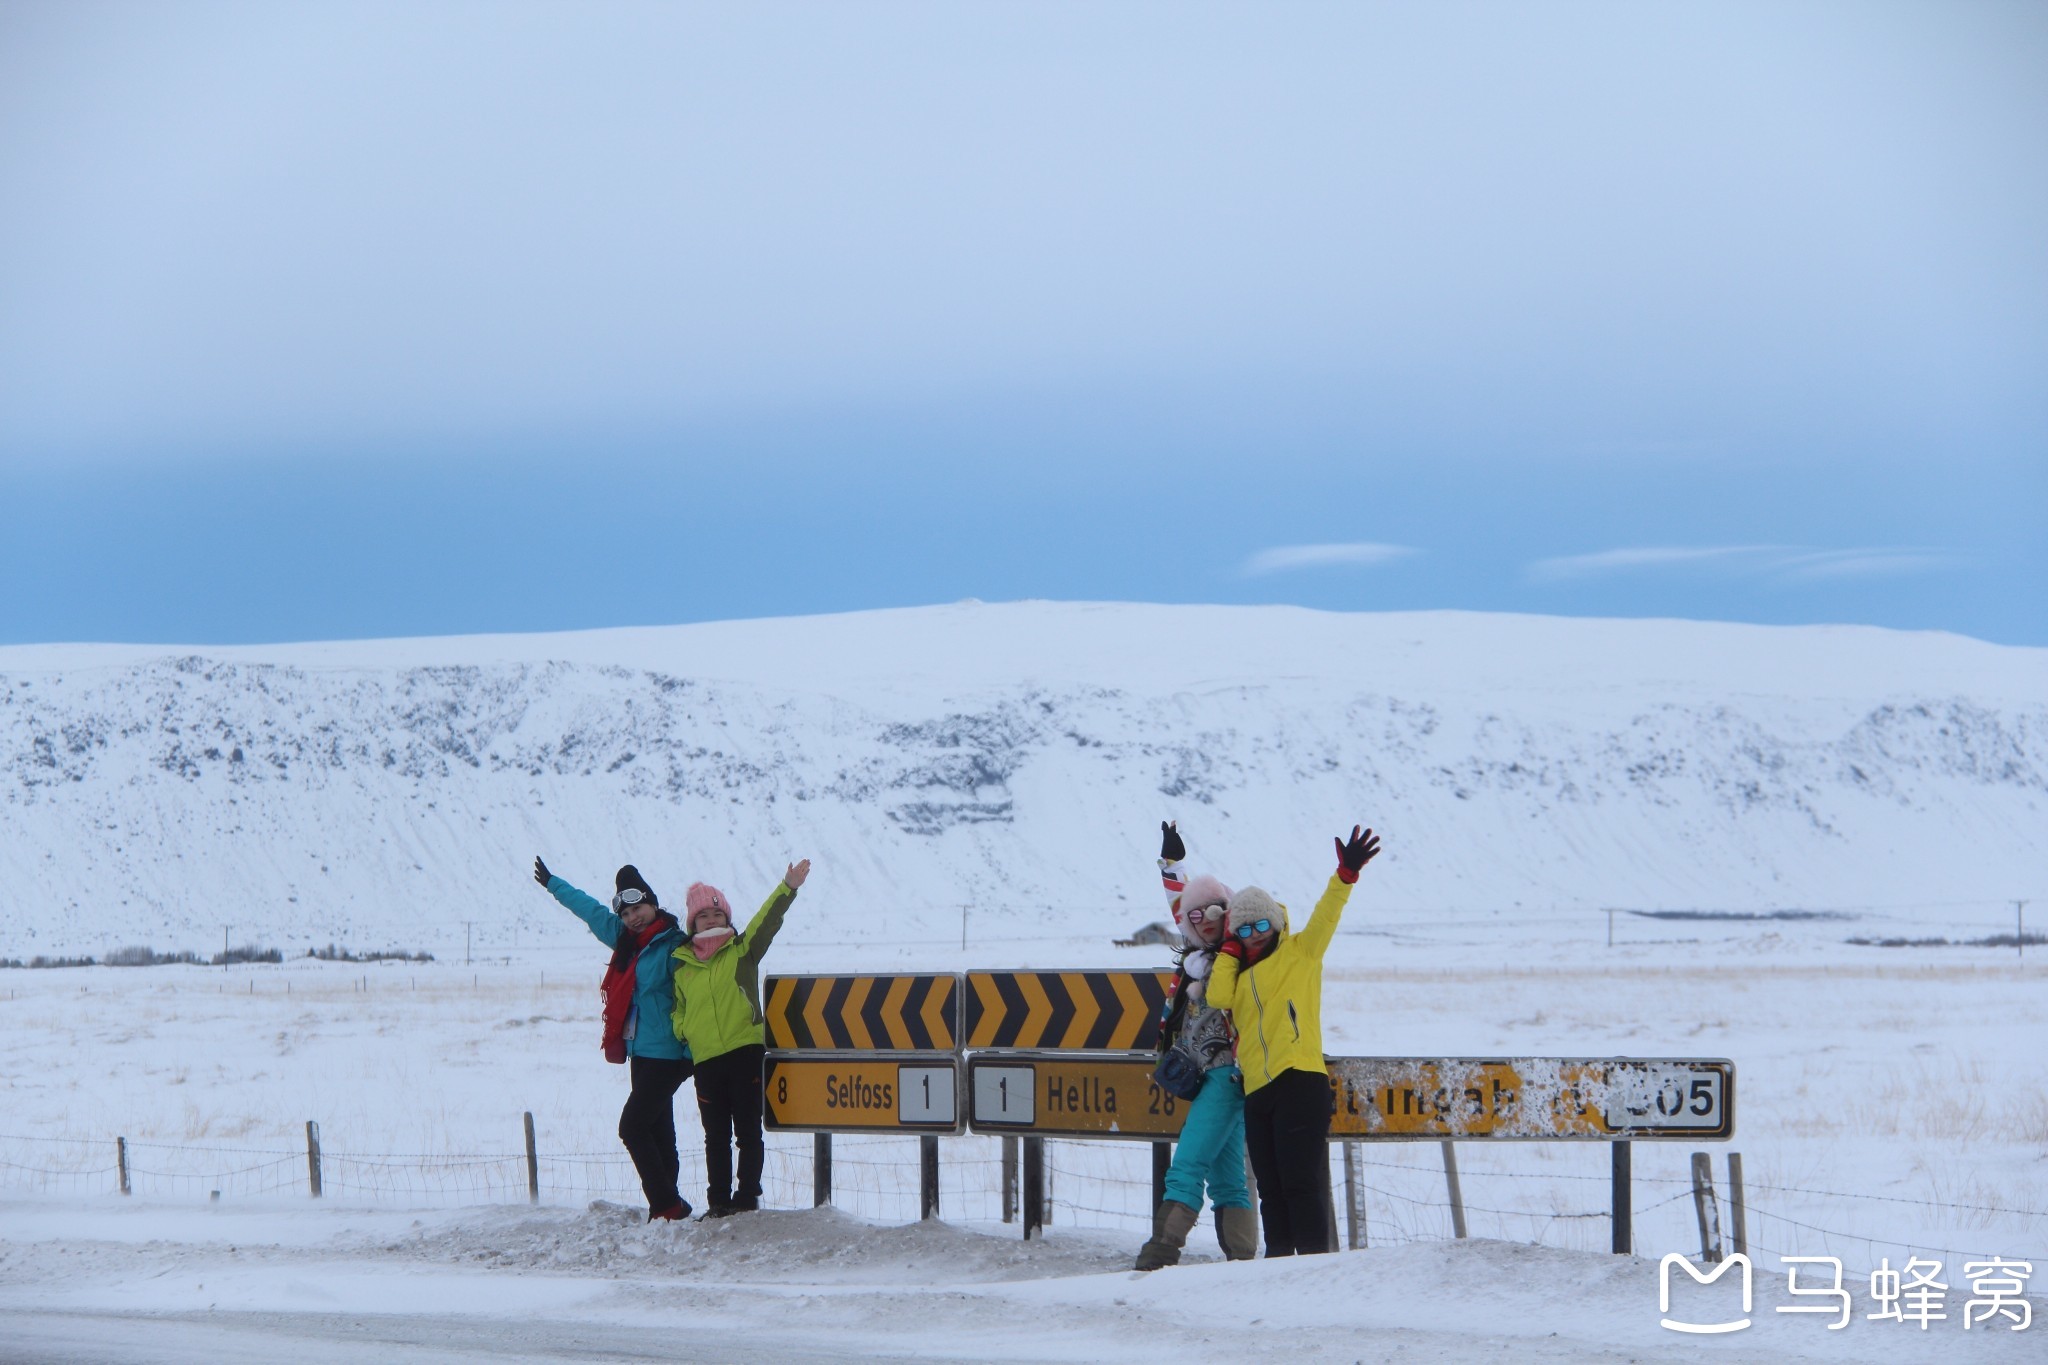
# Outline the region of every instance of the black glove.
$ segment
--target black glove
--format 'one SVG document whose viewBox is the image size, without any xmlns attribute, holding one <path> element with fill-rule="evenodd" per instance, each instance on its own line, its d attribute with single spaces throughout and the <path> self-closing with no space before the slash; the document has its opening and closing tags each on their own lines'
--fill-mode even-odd
<svg viewBox="0 0 2048 1365">
<path fill-rule="evenodd" d="M 536 857 L 534 861 L 533 875 L 536 882 L 545 887 L 549 884 L 551 877 L 549 870 L 541 858 Z"/>
<path fill-rule="evenodd" d="M 1161 825 L 1162 834 L 1161 857 L 1170 862 L 1179 862 L 1186 858 L 1186 850 L 1184 844 L 1177 830 L 1177 822 L 1167 822 L 1163 821 Z"/>
<path fill-rule="evenodd" d="M 1339 863 L 1338 876 L 1348 884 L 1356 882 L 1359 871 L 1379 852 L 1379 840 L 1370 829 L 1362 830 L 1355 825 L 1348 842 L 1341 838 L 1334 839 Z"/>
</svg>

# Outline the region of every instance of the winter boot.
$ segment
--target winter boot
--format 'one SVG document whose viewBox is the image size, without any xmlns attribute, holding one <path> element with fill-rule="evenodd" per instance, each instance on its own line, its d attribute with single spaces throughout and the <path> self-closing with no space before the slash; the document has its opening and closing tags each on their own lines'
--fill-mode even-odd
<svg viewBox="0 0 2048 1365">
<path fill-rule="evenodd" d="M 1257 1253 L 1258 1223 L 1254 1210 L 1248 1207 L 1221 1207 L 1214 1210 L 1218 1241 L 1227 1259 L 1233 1261 L 1254 1259 Z"/>
<path fill-rule="evenodd" d="M 1198 1220 L 1198 1211 L 1184 1203 L 1168 1200 L 1161 1204 L 1155 1216 L 1154 1236 L 1141 1247 L 1135 1266 L 1138 1271 L 1149 1271 L 1178 1264 L 1186 1238 Z"/>
</svg>

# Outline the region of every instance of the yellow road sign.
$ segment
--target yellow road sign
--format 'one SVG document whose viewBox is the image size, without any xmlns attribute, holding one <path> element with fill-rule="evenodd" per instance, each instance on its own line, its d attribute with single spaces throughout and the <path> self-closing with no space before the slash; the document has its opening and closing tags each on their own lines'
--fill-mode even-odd
<svg viewBox="0 0 2048 1365">
<path fill-rule="evenodd" d="M 763 1062 L 764 1126 L 773 1131 L 908 1131 L 955 1134 L 960 1131 L 958 1062 L 954 1057 L 925 1054 L 873 1054 L 856 1057 L 830 1055 L 769 1053 Z"/>
<path fill-rule="evenodd" d="M 1020 971 L 966 973 L 966 1035 L 969 1048 L 1125 1050 L 1144 1050 L 1157 1045 L 1159 1017 L 1174 974 L 1170 971 Z"/>
<path fill-rule="evenodd" d="M 1506 1058 L 1502 1059 L 1335 1058 L 1329 1062 L 1337 1100 L 1331 1136 L 1342 1139 L 1485 1138 L 1501 1139 L 1728 1138 L 1734 1133 L 1734 1065 L 1727 1060 Z"/>
<path fill-rule="evenodd" d="M 767 979 L 763 1012 L 769 1047 L 781 1050 L 820 1051 L 955 1051 L 959 1043 L 960 978 L 949 974 L 908 975 L 772 976 Z"/>
<path fill-rule="evenodd" d="M 1150 1055 L 1117 1057 L 1071 1053 L 995 1052 L 972 1053 L 968 1058 L 969 1128 L 976 1133 L 1044 1135 L 1158 1140 L 1176 1137 L 1185 1119 L 1188 1103 L 1158 1088 L 1150 1079 L 1155 1061 Z"/>
</svg>

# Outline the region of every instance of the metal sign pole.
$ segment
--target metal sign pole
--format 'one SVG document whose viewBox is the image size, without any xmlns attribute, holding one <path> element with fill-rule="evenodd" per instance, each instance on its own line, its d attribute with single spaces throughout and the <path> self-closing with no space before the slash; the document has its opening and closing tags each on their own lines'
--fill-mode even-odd
<svg viewBox="0 0 2048 1365">
<path fill-rule="evenodd" d="M 1152 1142 L 1152 1202 L 1154 1210 L 1165 1202 L 1167 1177 L 1171 1166 L 1172 1143 L 1163 1141 Z"/>
<path fill-rule="evenodd" d="M 1611 1142 L 1612 1172 L 1612 1254 L 1632 1255 L 1633 1244 L 1632 1229 L 1631 1144 L 1627 1139 L 1622 1139 Z"/>
<path fill-rule="evenodd" d="M 936 1135 L 922 1135 L 920 1139 L 920 1220 L 930 1220 L 937 1217 L 939 1210 L 939 1186 L 938 1139 Z"/>
<path fill-rule="evenodd" d="M 1018 1200 L 1018 1138 L 1012 1134 L 1001 1137 L 1002 1203 L 1002 1221 L 1007 1224 L 1015 1220 Z"/>
<path fill-rule="evenodd" d="M 1042 1224 L 1045 1196 L 1044 1167 L 1044 1139 L 1036 1137 L 1023 1137 L 1022 1214 L 1024 1240 L 1042 1237 Z"/>
<path fill-rule="evenodd" d="M 832 1149 L 831 1134 L 827 1132 L 814 1133 L 814 1207 L 824 1207 L 832 1202 Z"/>
</svg>

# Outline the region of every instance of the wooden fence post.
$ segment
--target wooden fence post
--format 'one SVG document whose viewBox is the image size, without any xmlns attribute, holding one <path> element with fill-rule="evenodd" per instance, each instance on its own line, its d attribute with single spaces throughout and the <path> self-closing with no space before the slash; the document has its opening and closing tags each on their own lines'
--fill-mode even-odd
<svg viewBox="0 0 2048 1365">
<path fill-rule="evenodd" d="M 523 1121 L 530 1204 L 538 1204 L 538 1177 L 536 1136 L 534 1120 L 531 1111 L 525 1111 L 523 1117 Z"/>
<path fill-rule="evenodd" d="M 1612 1199 L 1611 1208 L 1612 1254 L 1631 1255 L 1633 1248 L 1632 1225 L 1631 1154 L 1630 1142 L 1624 1138 L 1611 1142 Z"/>
<path fill-rule="evenodd" d="M 1718 1206 L 1713 1189 L 1710 1158 L 1706 1152 L 1694 1152 L 1691 1159 L 1691 1167 L 1694 1199 L 1701 1238 L 1702 1261 L 1709 1264 L 1718 1263 L 1723 1257 Z"/>
<path fill-rule="evenodd" d="M 920 1140 L 920 1220 L 929 1220 L 937 1217 L 940 1205 L 939 1192 L 938 1139 L 936 1135 L 921 1135 Z"/>
<path fill-rule="evenodd" d="M 131 1194 L 131 1189 L 126 1137 L 117 1137 L 117 1153 L 120 1191 L 124 1196 Z"/>
<path fill-rule="evenodd" d="M 306 1125 L 309 1180 L 311 1198 L 321 1198 L 323 1193 L 319 1131 L 317 1122 L 309 1120 Z"/>
<path fill-rule="evenodd" d="M 832 1134 L 824 1132 L 814 1133 L 814 1207 L 824 1207 L 832 1203 Z"/>
<path fill-rule="evenodd" d="M 1002 1203 L 1002 1221 L 1006 1224 L 1014 1221 L 1017 1213 L 1018 1191 L 1018 1138 L 1014 1135 L 1006 1135 L 1001 1138 Z"/>
<path fill-rule="evenodd" d="M 1739 1153 L 1731 1152 L 1728 1157 L 1732 1224 L 1732 1239 L 1735 1253 L 1745 1255 L 1748 1251 L 1746 1228 L 1746 1199 L 1743 1180 L 1742 1159 Z"/>
<path fill-rule="evenodd" d="M 1445 1138 L 1441 1145 L 1454 1231 L 1456 1239 L 1464 1239 L 1467 1235 L 1465 1215 L 1453 1141 Z"/>
<path fill-rule="evenodd" d="M 1356 1142 L 1343 1143 L 1343 1153 L 1346 1189 L 1346 1206 L 1350 1249 L 1355 1250 L 1367 1246 L 1367 1232 L 1358 1167 Z"/>
<path fill-rule="evenodd" d="M 1328 1252 L 1335 1253 L 1341 1249 L 1341 1245 L 1334 1193 L 1334 1181 L 1331 1173 L 1329 1145 L 1326 1139 L 1320 1164 L 1320 1181 L 1325 1225 L 1323 1241 Z"/>
</svg>

